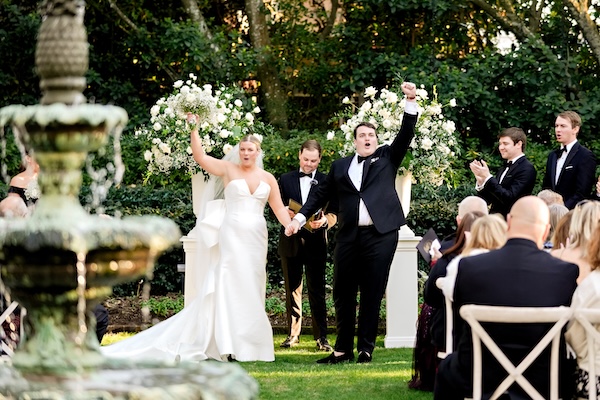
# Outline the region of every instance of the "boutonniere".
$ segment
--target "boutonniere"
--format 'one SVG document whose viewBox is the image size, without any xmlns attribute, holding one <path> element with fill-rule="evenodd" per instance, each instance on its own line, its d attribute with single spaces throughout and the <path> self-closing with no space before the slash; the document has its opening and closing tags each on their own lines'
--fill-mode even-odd
<svg viewBox="0 0 600 400">
<path fill-rule="evenodd" d="M 312 180 L 311 178 L 310 185 L 313 186 L 314 186 L 318 184 L 318 181 L 317 180 L 313 178 Z"/>
<path fill-rule="evenodd" d="M 373 158 L 372 158 L 370 162 L 371 164 L 375 162 L 379 159 L 379 157 L 375 157 Z"/>
</svg>

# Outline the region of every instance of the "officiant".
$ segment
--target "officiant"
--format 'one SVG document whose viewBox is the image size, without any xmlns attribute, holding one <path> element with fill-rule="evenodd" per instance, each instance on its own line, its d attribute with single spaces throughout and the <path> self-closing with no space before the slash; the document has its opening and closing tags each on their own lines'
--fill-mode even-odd
<svg viewBox="0 0 600 400">
<path fill-rule="evenodd" d="M 320 209 L 306 224 L 298 235 L 286 236 L 283 230 L 280 235 L 278 249 L 281 260 L 285 285 L 287 322 L 289 335 L 280 346 L 286 348 L 298 345 L 301 331 L 302 312 L 303 269 L 306 275 L 309 302 L 312 316 L 312 327 L 313 335 L 318 350 L 327 351 L 333 350 L 327 339 L 327 320 L 325 274 L 327 251 L 327 230 L 337 222 L 337 217 L 331 213 L 325 213 Z M 299 168 L 282 175 L 279 181 L 279 185 L 283 202 L 288 206 L 290 217 L 294 217 L 296 213 L 306 201 L 310 193 L 325 179 L 326 175 L 316 170 L 321 160 L 322 148 L 316 140 L 307 140 L 301 146 L 299 153 Z"/>
</svg>

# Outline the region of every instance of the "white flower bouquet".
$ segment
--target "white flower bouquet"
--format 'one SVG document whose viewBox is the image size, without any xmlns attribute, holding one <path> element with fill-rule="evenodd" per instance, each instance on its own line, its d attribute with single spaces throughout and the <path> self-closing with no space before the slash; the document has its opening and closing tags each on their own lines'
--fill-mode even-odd
<svg viewBox="0 0 600 400">
<path fill-rule="evenodd" d="M 443 105 L 438 102 L 435 87 L 433 99 L 429 99 L 429 93 L 422 87 L 416 90 L 416 100 L 418 105 L 419 113 L 415 136 L 410 145 L 409 150 L 399 170 L 400 175 L 411 172 L 414 181 L 439 186 L 450 178 L 452 161 L 458 156 L 459 152 L 455 123 L 444 117 L 442 112 L 444 106 L 456 107 L 456 102 L 453 98 L 448 104 Z M 356 126 L 363 122 L 369 122 L 376 126 L 380 143 L 390 144 L 394 139 L 401 126 L 404 113 L 405 103 L 404 95 L 399 87 L 395 90 L 382 89 L 378 90 L 373 87 L 367 87 L 364 93 L 365 102 L 359 106 L 354 105 L 348 97 L 344 98 L 342 102 L 347 108 L 336 116 L 345 120 L 338 132 L 332 131 L 328 132 L 327 138 L 332 140 L 337 136 L 342 136 L 343 147 L 340 153 L 343 157 L 355 151 L 353 143 L 353 133 Z"/>
<path fill-rule="evenodd" d="M 147 179 L 152 175 L 170 174 L 174 171 L 181 171 L 190 175 L 200 172 L 200 168 L 193 158 L 190 143 L 190 131 L 192 127 L 186 121 L 188 111 L 199 116 L 198 129 L 205 151 L 212 156 L 220 158 L 230 150 L 250 129 L 254 124 L 256 114 L 260 113 L 260 108 L 256 106 L 255 99 L 247 99 L 243 90 L 237 86 L 221 87 L 213 91 L 212 85 L 197 86 L 195 74 L 189 74 L 189 79 L 184 82 L 180 80 L 174 83 L 174 90 L 172 94 L 157 101 L 150 111 L 151 115 L 150 124 L 136 129 L 135 135 L 149 143 L 149 147 L 144 154 L 148 169 Z"/>
</svg>

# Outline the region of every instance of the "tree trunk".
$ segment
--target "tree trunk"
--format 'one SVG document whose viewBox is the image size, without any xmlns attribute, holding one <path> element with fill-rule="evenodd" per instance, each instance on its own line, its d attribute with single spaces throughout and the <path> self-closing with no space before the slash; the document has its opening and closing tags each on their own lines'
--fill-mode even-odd
<svg viewBox="0 0 600 400">
<path fill-rule="evenodd" d="M 208 27 L 205 19 L 202 13 L 199 8 L 196 0 L 182 0 L 185 9 L 191 20 L 197 24 L 199 28 L 200 33 L 206 35 L 208 39 L 212 39 L 212 34 Z"/>
<path fill-rule="evenodd" d="M 262 0 L 245 0 L 246 11 L 248 15 L 250 30 L 250 35 L 253 46 L 258 55 L 257 70 L 258 75 L 261 85 L 261 89 L 265 97 L 265 103 L 266 113 L 270 123 L 276 127 L 284 131 L 288 130 L 287 108 L 286 110 L 287 99 L 286 94 L 281 85 L 272 52 L 270 38 L 265 17 L 262 11 Z"/>
<path fill-rule="evenodd" d="M 597 24 L 590 18 L 589 9 L 589 2 L 585 0 L 580 1 L 572 0 L 565 0 L 564 2 L 572 18 L 574 18 L 581 29 L 584 36 L 592 52 L 600 64 L 600 35 Z"/>
</svg>

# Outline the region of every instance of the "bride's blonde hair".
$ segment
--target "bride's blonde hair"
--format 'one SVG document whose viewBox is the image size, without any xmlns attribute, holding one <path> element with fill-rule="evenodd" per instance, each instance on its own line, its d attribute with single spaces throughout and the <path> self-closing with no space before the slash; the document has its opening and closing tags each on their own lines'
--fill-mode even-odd
<svg viewBox="0 0 600 400">
<path fill-rule="evenodd" d="M 251 134 L 247 134 L 240 139 L 239 143 L 245 142 L 249 142 L 254 143 L 257 147 L 258 150 L 261 150 L 261 141 L 255 136 Z"/>
</svg>

